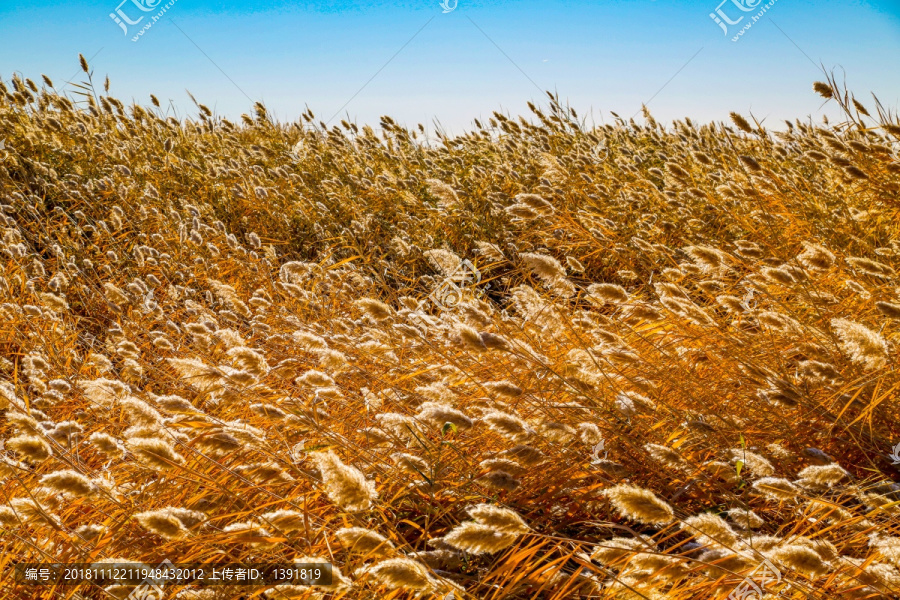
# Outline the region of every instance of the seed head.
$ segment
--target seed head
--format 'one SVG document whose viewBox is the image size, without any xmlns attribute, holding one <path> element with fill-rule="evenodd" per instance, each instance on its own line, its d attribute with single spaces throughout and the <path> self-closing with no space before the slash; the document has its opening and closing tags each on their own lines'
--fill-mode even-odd
<svg viewBox="0 0 900 600">
<path fill-rule="evenodd" d="M 491 527 L 498 531 L 515 534 L 522 534 L 527 533 L 532 530 L 525 522 L 522 517 L 512 510 L 488 504 L 479 504 L 467 510 L 468 514 L 477 522 Z"/>
<path fill-rule="evenodd" d="M 429 590 L 435 587 L 436 582 L 430 575 L 427 568 L 421 563 L 405 558 L 386 559 L 367 568 L 361 572 L 367 574 L 381 584 L 391 589 Z"/>
<path fill-rule="evenodd" d="M 798 473 L 799 481 L 800 485 L 807 485 L 811 487 L 833 487 L 849 476 L 846 470 L 836 464 L 833 463 L 828 465 L 814 465 L 805 468 Z"/>
<path fill-rule="evenodd" d="M 786 479 L 773 477 L 765 477 L 758 480 L 752 484 L 753 488 L 764 495 L 772 499 L 781 501 L 793 499 L 802 491 Z"/>
<path fill-rule="evenodd" d="M 429 420 L 439 425 L 446 423 L 451 423 L 458 429 L 463 430 L 471 428 L 473 424 L 472 420 L 462 412 L 444 404 L 433 402 L 427 402 L 420 405 L 417 417 L 421 419 Z"/>
<path fill-rule="evenodd" d="M 59 493 L 75 497 L 82 497 L 91 495 L 97 490 L 97 486 L 82 474 L 70 469 L 66 469 L 47 474 L 41 477 L 40 482 L 42 485 Z"/>
<path fill-rule="evenodd" d="M 164 508 L 162 509 L 142 512 L 135 515 L 136 520 L 146 529 L 169 540 L 181 539 L 187 536 L 189 532 L 185 524 L 176 511 L 171 508 Z M 188 514 L 183 515 L 186 520 L 196 519 L 196 523 L 204 518 L 201 512 L 194 515 Z M 194 511 L 187 511 L 187 513 L 194 513 Z M 179 509 L 184 511 L 187 509 Z"/>
<path fill-rule="evenodd" d="M 900 304 L 891 303 L 887 302 L 876 302 L 876 307 L 879 312 L 889 318 L 894 319 L 900 319 Z"/>
<path fill-rule="evenodd" d="M 495 553 L 505 549 L 514 544 L 518 536 L 517 533 L 505 532 L 486 524 L 468 521 L 463 523 L 455 528 L 442 538 L 443 542 L 454 548 L 475 554 Z"/>
<path fill-rule="evenodd" d="M 633 485 L 622 484 L 613 487 L 603 492 L 610 500 L 614 507 L 625 517 L 647 524 L 664 524 L 670 522 L 674 517 L 673 509 L 667 504 L 650 491 Z"/>
<path fill-rule="evenodd" d="M 710 513 L 705 513 L 684 519 L 681 524 L 681 528 L 687 533 L 696 536 L 699 542 L 706 545 L 719 544 L 726 547 L 733 547 L 737 541 L 737 537 L 726 521 L 717 515 Z"/>
<path fill-rule="evenodd" d="M 324 387 L 335 386 L 335 380 L 326 374 L 316 370 L 310 370 L 295 379 L 296 384 L 308 385 L 314 387 Z"/>
<path fill-rule="evenodd" d="M 749 133 L 753 133 L 753 128 L 745 118 L 738 113 L 734 112 L 730 112 L 730 117 L 733 123 L 740 129 L 745 132 Z"/>
<path fill-rule="evenodd" d="M 813 578 L 817 578 L 827 574 L 830 569 L 828 564 L 822 560 L 821 556 L 813 550 L 803 545 L 793 544 L 787 544 L 776 548 L 771 552 L 771 556 L 774 561 L 783 564 L 791 569 Z"/>
<path fill-rule="evenodd" d="M 648 538 L 634 538 L 614 537 L 614 538 L 598 543 L 589 558 L 605 565 L 611 565 L 623 562 L 627 558 L 631 557 L 640 552 L 655 551 L 657 546 Z"/>
<path fill-rule="evenodd" d="M 142 464 L 159 471 L 167 471 L 184 462 L 183 457 L 175 451 L 171 445 L 161 439 L 147 438 L 133 438 L 126 441 L 127 447 Z"/>
<path fill-rule="evenodd" d="M 374 484 L 366 479 L 363 473 L 351 466 L 345 465 L 333 451 L 312 453 L 312 457 L 322 475 L 328 497 L 334 502 L 349 511 L 359 511 L 369 509 L 377 496 L 377 492 Z"/>
<path fill-rule="evenodd" d="M 391 308 L 386 304 L 375 299 L 369 298 L 363 298 L 355 302 L 364 312 L 377 321 L 381 321 L 389 318 L 392 314 Z"/>
<path fill-rule="evenodd" d="M 482 421 L 488 424 L 491 429 L 511 439 L 516 440 L 523 439 L 531 436 L 534 432 L 522 419 L 514 415 L 498 411 L 490 411 L 482 417 Z"/>
<path fill-rule="evenodd" d="M 120 459 L 124 457 L 125 452 L 124 448 L 117 439 L 107 434 L 100 432 L 95 432 L 88 438 L 90 442 L 96 446 L 98 450 L 109 458 L 114 459 Z"/>
<path fill-rule="evenodd" d="M 587 287 L 587 299 L 598 304 L 618 304 L 627 302 L 629 297 L 625 289 L 618 285 L 605 283 L 603 284 L 593 284 Z"/>
<path fill-rule="evenodd" d="M 512 492 L 521 485 L 521 481 L 517 479 L 507 472 L 499 470 L 494 470 L 476 479 L 476 481 L 490 488 Z"/>
<path fill-rule="evenodd" d="M 26 459 L 33 462 L 42 462 L 48 459 L 52 454 L 52 450 L 49 444 L 41 438 L 33 435 L 21 435 L 9 439 L 6 443 L 6 447 L 22 456 Z"/>
<path fill-rule="evenodd" d="M 872 370 L 884 367 L 887 361 L 888 352 L 886 341 L 877 333 L 856 322 L 840 318 L 831 320 L 832 329 L 837 337 L 841 349 L 850 359 L 853 363 L 863 367 L 868 370 Z"/>
<path fill-rule="evenodd" d="M 360 527 L 352 527 L 338 530 L 336 534 L 342 545 L 349 552 L 362 555 L 368 558 L 379 558 L 389 556 L 394 553 L 395 547 L 393 543 L 380 534 L 374 531 Z"/>
<path fill-rule="evenodd" d="M 756 513 L 748 509 L 738 508 L 734 508 L 727 511 L 730 519 L 743 529 L 756 529 L 760 527 L 765 523 L 763 519 L 759 517 Z"/>
<path fill-rule="evenodd" d="M 831 99 L 834 95 L 834 91 L 832 87 L 828 84 L 823 82 L 814 82 L 813 87 L 814 91 L 819 94 L 823 97 L 827 99 Z"/>
<path fill-rule="evenodd" d="M 279 510 L 268 512 L 261 515 L 261 520 L 265 523 L 270 523 L 274 527 L 284 532 L 289 532 L 304 529 L 305 525 L 304 514 L 301 512 L 293 510 Z"/>
</svg>

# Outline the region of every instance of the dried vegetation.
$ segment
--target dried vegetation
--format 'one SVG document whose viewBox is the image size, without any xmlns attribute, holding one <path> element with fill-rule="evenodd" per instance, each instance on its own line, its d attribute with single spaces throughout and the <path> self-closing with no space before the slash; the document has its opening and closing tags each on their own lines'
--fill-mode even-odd
<svg viewBox="0 0 900 600">
<path fill-rule="evenodd" d="M 199 118 L 179 122 L 158 106 L 125 105 L 92 83 L 86 62 L 86 81 L 64 92 L 16 76 L 0 85 L 0 220 L 0 378 L 0 554 L 3 566 L 20 561 L 279 562 L 313 557 L 336 566 L 332 587 L 180 589 L 177 598 L 674 598 L 724 598 L 766 560 L 780 571 L 766 591 L 781 598 L 886 598 L 900 594 L 900 485 L 888 455 L 900 438 L 897 361 L 900 338 L 900 124 L 878 104 L 876 116 L 830 81 L 814 88 L 846 111 L 846 123 L 795 123 L 776 133 L 735 114 L 732 125 L 624 121 L 592 129 L 553 97 L 529 119 L 496 115 L 464 136 L 429 140 L 384 116 L 379 131 L 346 123 L 328 129 L 308 112 L 298 124 L 275 124 L 261 105 L 235 125 L 199 105 Z M 69 598 L 123 597 L 130 589 L 68 588 Z M 56 598 L 51 588 L 13 589 L 5 577 L 3 597 Z M 450 281 L 463 259 L 476 266 L 481 280 Z"/>
</svg>

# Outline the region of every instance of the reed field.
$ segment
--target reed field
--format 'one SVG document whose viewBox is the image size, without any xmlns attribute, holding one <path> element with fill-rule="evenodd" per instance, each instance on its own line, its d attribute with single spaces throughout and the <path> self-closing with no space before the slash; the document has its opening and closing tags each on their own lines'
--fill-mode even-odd
<svg viewBox="0 0 900 600">
<path fill-rule="evenodd" d="M 309 111 L 296 123 L 277 122 L 260 103 L 234 124 L 197 101 L 198 118 L 178 119 L 153 96 L 144 104 L 123 104 L 82 57 L 81 82 L 58 91 L 50 79 L 14 75 L 0 83 L 0 441 L 0 598 L 127 598 L 134 585 L 33 586 L 12 581 L 16 563 L 332 563 L 331 586 L 168 586 L 165 598 L 529 599 L 900 598 L 900 246 L 900 119 L 874 97 L 855 97 L 828 75 L 809 94 L 840 109 L 843 120 L 768 124 L 735 112 L 728 123 L 656 122 L 650 113 L 594 125 L 550 93 L 524 116 L 497 114 L 456 138 L 383 118 L 379 124 L 324 123 Z"/>
</svg>

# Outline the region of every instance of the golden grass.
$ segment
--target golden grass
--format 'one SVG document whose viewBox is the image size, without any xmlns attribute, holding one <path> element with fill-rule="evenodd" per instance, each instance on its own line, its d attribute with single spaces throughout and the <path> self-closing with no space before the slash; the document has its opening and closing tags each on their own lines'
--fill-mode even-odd
<svg viewBox="0 0 900 600">
<path fill-rule="evenodd" d="M 0 290 L 0 430 L 5 452 L 0 463 L 0 569 L 17 562 L 283 562 L 305 557 L 335 563 L 335 585 L 323 588 L 168 590 L 177 598 L 297 597 L 308 598 L 725 598 L 766 559 L 783 576 L 766 591 L 784 598 L 885 598 L 900 594 L 900 485 L 888 455 L 900 438 L 897 359 L 900 336 L 900 124 L 879 104 L 876 119 L 831 80 L 814 88 L 846 111 L 844 124 L 795 123 L 777 134 L 735 113 L 732 126 L 678 121 L 665 129 L 652 118 L 591 128 L 553 97 L 529 119 L 496 115 L 464 136 L 428 141 L 384 116 L 380 131 L 347 123 L 329 129 L 309 112 L 295 125 L 272 122 L 261 103 L 236 126 L 201 105 L 198 119 L 178 122 L 158 106 L 127 106 L 96 88 L 89 77 L 68 96 L 16 76 L 0 90 L 0 192 L 3 226 Z M 99 598 L 128 594 L 129 588 L 17 588 L 4 576 L 0 597 Z M 444 311 L 430 297 L 466 258 L 481 272 Z"/>
</svg>

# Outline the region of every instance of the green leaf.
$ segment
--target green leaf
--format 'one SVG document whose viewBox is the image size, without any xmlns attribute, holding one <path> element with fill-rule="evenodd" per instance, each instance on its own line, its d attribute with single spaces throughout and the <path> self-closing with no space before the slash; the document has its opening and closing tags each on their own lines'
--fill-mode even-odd
<svg viewBox="0 0 900 600">
<path fill-rule="evenodd" d="M 447 422 L 443 425 L 442 430 L 442 435 L 446 435 L 449 431 L 453 430 L 453 433 L 457 433 L 458 429 L 457 428 L 454 424 L 450 422 Z"/>
<path fill-rule="evenodd" d="M 744 465 L 744 461 L 740 460 L 738 460 L 735 465 L 737 478 L 740 478 L 740 476 L 742 469 Z"/>
</svg>

